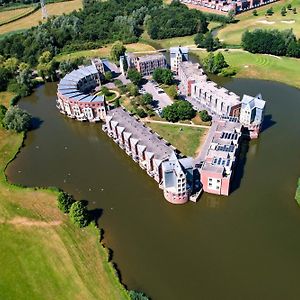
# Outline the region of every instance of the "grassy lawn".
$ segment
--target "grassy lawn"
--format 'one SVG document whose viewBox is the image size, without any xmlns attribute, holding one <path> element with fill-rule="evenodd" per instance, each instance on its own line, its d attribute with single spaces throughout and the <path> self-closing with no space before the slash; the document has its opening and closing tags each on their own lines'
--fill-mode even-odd
<svg viewBox="0 0 300 300">
<path fill-rule="evenodd" d="M 212 121 L 211 123 L 211 121 L 206 122 L 202 121 L 200 116 L 198 112 L 197 112 L 196 116 L 192 119 L 193 124 L 198 125 L 211 126 Z"/>
<path fill-rule="evenodd" d="M 240 21 L 234 24 L 229 24 L 224 28 L 219 31 L 218 36 L 220 40 L 230 45 L 239 45 L 241 42 L 241 38 L 244 31 L 248 30 L 252 30 L 257 28 L 266 29 L 277 29 L 281 30 L 288 29 L 292 28 L 297 37 L 300 38 L 300 0 L 283 0 L 276 3 L 273 3 L 256 9 L 258 13 L 258 16 L 253 16 L 252 10 L 241 14 L 235 18 Z M 297 8 L 297 14 L 294 14 L 292 11 L 288 10 L 286 16 L 281 16 L 280 12 L 282 7 L 285 6 L 291 2 L 292 6 Z M 275 13 L 271 16 L 265 16 L 266 10 L 271 7 L 272 7 Z"/>
<path fill-rule="evenodd" d="M 169 142 L 175 147 L 183 154 L 187 156 L 194 156 L 197 152 L 203 137 L 207 130 L 203 128 L 198 128 L 192 127 L 182 126 L 175 124 L 168 124 L 150 123 L 146 123 L 152 130 L 156 132 L 162 137 Z"/>
<path fill-rule="evenodd" d="M 109 57 L 111 48 L 111 45 L 108 45 L 102 48 L 90 50 L 85 50 L 74 52 L 69 54 L 63 53 L 56 56 L 56 61 L 60 61 L 68 59 L 74 59 L 80 57 L 92 58 L 93 57 L 103 57 L 101 58 Z M 142 43 L 131 43 L 133 44 L 129 44 L 125 45 L 127 49 L 127 51 L 132 52 L 136 52 L 151 51 L 155 50 L 152 46 Z"/>
<path fill-rule="evenodd" d="M 191 45 L 193 46 L 195 45 L 194 41 L 194 37 L 195 35 L 181 37 L 177 37 L 165 39 L 159 39 L 155 40 L 151 39 L 147 32 L 144 32 L 141 37 L 140 41 L 144 43 L 146 43 L 152 46 L 157 49 L 167 49 L 171 47 L 180 45 L 183 46 Z"/>
<path fill-rule="evenodd" d="M 237 74 L 236 77 L 245 78 L 249 78 L 271 80 L 280 82 L 285 83 L 292 86 L 300 88 L 300 78 L 299 74 L 300 66 L 300 59 L 284 57 L 275 57 L 270 55 L 260 54 L 252 54 L 248 52 L 240 50 L 231 50 L 229 51 L 223 51 L 225 59 L 229 65 L 237 70 Z M 192 51 L 202 59 L 207 55 L 207 52 L 203 51 Z"/>
<path fill-rule="evenodd" d="M 33 11 L 36 8 L 33 6 L 28 6 L 30 7 L 16 9 L 12 10 L 4 11 L 0 11 L 0 26 L 4 23 L 5 23 L 9 22 L 26 15 Z"/>
<path fill-rule="evenodd" d="M 41 14 L 41 10 L 39 10 L 25 17 L 5 25 L 0 26 L 0 35 L 15 31 L 26 29 L 28 29 L 39 24 L 40 21 L 42 21 Z M 48 4 L 46 5 L 47 11 L 49 16 L 67 14 L 82 7 L 82 1 L 80 0 L 75 0 L 71 1 L 61 2 Z"/>
<path fill-rule="evenodd" d="M 0 104 L 1 104 L 7 107 L 11 104 L 10 103 L 11 100 L 16 94 L 6 91 L 2 92 L 0 92 Z"/>
<path fill-rule="evenodd" d="M 110 263 L 107 262 L 107 252 L 99 242 L 98 230 L 92 225 L 83 229 L 79 229 L 70 223 L 68 217 L 60 212 L 56 206 L 57 193 L 47 190 L 36 190 L 29 188 L 23 188 L 7 184 L 4 172 L 5 166 L 16 154 L 23 141 L 23 134 L 18 134 L 0 129 L 0 234 L 1 238 L 0 249 L 0 262 L 1 266 L 0 279 L 0 291 L 1 299 L 118 299 L 129 299 L 127 293 L 118 280 Z"/>
</svg>

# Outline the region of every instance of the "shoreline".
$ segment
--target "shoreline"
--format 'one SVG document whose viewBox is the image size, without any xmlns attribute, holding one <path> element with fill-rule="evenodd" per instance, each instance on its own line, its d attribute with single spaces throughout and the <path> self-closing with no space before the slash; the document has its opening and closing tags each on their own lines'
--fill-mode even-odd
<svg viewBox="0 0 300 300">
<path fill-rule="evenodd" d="M 71 231 L 74 235 L 70 238 L 79 245 L 79 253 L 82 247 L 87 247 L 82 240 L 92 240 L 98 244 L 95 248 L 93 245 L 91 251 L 99 254 L 95 257 L 97 266 L 101 265 L 105 273 L 104 277 L 115 287 L 113 289 L 101 286 L 104 293 L 116 294 L 114 299 L 130 299 L 129 292 L 126 286 L 122 283 L 120 271 L 117 266 L 112 260 L 112 252 L 103 242 L 103 229 L 100 228 L 93 222 L 87 227 L 83 229 L 78 228 L 70 222 L 68 218 L 56 207 L 56 200 L 58 191 L 54 188 L 48 187 L 29 187 L 13 183 L 9 181 L 6 174 L 6 170 L 10 163 L 15 160 L 24 145 L 26 134 L 22 133 L 19 134 L 0 128 L 1 142 L 0 147 L 5 148 L 2 165 L 0 165 L 1 176 L 0 185 L 0 206 L 5 214 L 1 218 L 4 231 L 7 226 L 12 226 L 13 232 L 13 236 L 18 234 L 15 228 L 28 230 L 36 228 L 40 231 L 44 230 L 48 231 L 52 230 L 62 238 L 64 230 Z M 14 211 L 7 215 L 5 206 L 16 205 L 18 211 Z M 38 292 L 31 288 L 32 296 L 42 291 L 42 289 Z M 75 257 L 73 263 L 78 264 L 78 259 L 83 259 L 80 257 Z M 43 266 L 45 263 L 45 259 L 38 262 Z M 14 293 L 22 293 L 23 289 L 21 288 Z M 22 222 L 14 222 L 18 219 L 24 218 Z M 50 263 L 50 269 L 55 268 L 55 265 Z M 45 200 L 47 202 L 44 207 L 40 207 Z M 31 243 L 31 237 L 29 236 L 27 242 Z M 90 281 L 90 278 L 82 278 L 80 279 Z M 87 261 L 80 266 L 84 268 Z M 38 200 L 38 204 L 30 203 Z M 74 276 L 74 270 L 69 276 Z M 87 290 L 89 289 L 87 285 L 83 285 Z M 99 278 L 99 285 L 103 284 Z M 26 194 L 29 199 L 26 203 Z M 91 292 L 87 291 L 86 297 Z M 19 256 L 20 260 L 22 260 L 22 255 Z M 58 257 L 55 253 L 53 257 Z M 73 248 L 72 243 L 69 247 Z M 24 195 L 24 198 L 18 194 Z M 99 298 L 102 295 L 98 293 Z M 54 298 L 56 293 L 53 293 Z M 21 214 L 25 211 L 24 215 Z M 26 239 L 26 233 L 24 238 Z"/>
</svg>

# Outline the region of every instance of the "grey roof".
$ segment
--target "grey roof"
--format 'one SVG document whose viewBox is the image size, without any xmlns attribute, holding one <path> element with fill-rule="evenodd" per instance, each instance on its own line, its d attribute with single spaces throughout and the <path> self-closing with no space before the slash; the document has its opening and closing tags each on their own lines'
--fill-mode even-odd
<svg viewBox="0 0 300 300">
<path fill-rule="evenodd" d="M 88 66 L 82 67 L 76 70 L 74 70 L 68 74 L 62 79 L 58 85 L 58 91 L 59 93 L 67 98 L 72 98 L 71 100 L 83 102 L 103 102 L 104 100 L 104 96 L 98 95 L 100 96 L 91 95 L 82 93 L 78 88 L 78 83 L 83 79 L 91 75 L 95 75 L 96 73 L 98 76 L 98 71 L 94 65 L 90 65 Z"/>
<path fill-rule="evenodd" d="M 249 105 L 251 109 L 256 108 L 258 108 L 262 110 L 264 109 L 265 105 L 266 102 L 263 100 L 261 94 L 259 94 L 255 97 L 254 97 L 247 95 L 243 95 L 242 101 L 242 105 Z"/>
<path fill-rule="evenodd" d="M 182 47 L 178 46 L 180 47 L 171 47 L 170 50 L 170 54 L 174 54 L 178 53 L 183 54 L 187 54 L 189 51 L 188 47 Z"/>
<path fill-rule="evenodd" d="M 118 107 L 107 112 L 107 116 L 111 116 L 112 120 L 118 123 L 118 126 L 124 127 L 126 131 L 132 133 L 132 138 L 138 139 L 140 145 L 146 146 L 146 151 L 154 153 L 154 158 L 162 160 L 169 158 L 169 157 L 173 151 L 167 144 L 154 133 L 151 132 L 149 128 L 132 116 L 121 107 Z"/>
</svg>

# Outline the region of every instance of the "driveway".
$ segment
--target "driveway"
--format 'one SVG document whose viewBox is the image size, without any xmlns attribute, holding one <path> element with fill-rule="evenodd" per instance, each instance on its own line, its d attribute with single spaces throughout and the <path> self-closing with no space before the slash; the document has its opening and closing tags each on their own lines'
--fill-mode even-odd
<svg viewBox="0 0 300 300">
<path fill-rule="evenodd" d="M 155 87 L 153 83 L 149 81 L 147 83 L 143 85 L 143 87 L 147 93 L 150 93 L 153 97 L 154 102 L 157 107 L 163 108 L 173 103 L 172 99 L 164 92 L 162 93 L 158 93 L 158 89 L 160 90 L 162 88 L 156 87 Z"/>
</svg>

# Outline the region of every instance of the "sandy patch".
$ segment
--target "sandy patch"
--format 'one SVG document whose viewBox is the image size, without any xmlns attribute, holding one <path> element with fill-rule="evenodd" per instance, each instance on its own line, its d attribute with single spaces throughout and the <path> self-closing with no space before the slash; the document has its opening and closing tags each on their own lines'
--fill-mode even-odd
<svg viewBox="0 0 300 300">
<path fill-rule="evenodd" d="M 275 58 L 281 60 L 279 59 L 283 59 L 280 57 L 275 55 L 269 54 L 267 54 L 267 55 Z"/>
<path fill-rule="evenodd" d="M 295 20 L 285 20 L 287 21 L 284 20 L 282 21 L 281 22 L 281 23 L 290 24 L 296 23 L 295 22 Z"/>
<path fill-rule="evenodd" d="M 250 66 L 246 65 L 243 67 L 247 68 Z"/>
<path fill-rule="evenodd" d="M 48 222 L 42 221 L 33 220 L 25 217 L 16 217 L 12 219 L 7 221 L 3 220 L 0 220 L 0 224 L 9 224 L 17 226 L 26 226 L 30 227 L 34 226 L 41 227 L 48 227 L 57 226 L 61 224 L 62 222 L 58 220 L 59 221 L 52 221 Z"/>
<path fill-rule="evenodd" d="M 275 21 L 260 20 L 256 22 L 259 23 L 267 25 L 270 25 L 275 24 Z"/>
</svg>

